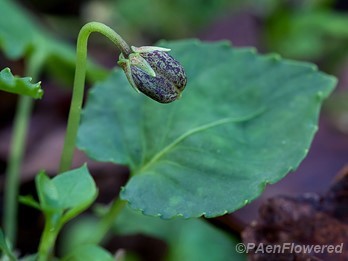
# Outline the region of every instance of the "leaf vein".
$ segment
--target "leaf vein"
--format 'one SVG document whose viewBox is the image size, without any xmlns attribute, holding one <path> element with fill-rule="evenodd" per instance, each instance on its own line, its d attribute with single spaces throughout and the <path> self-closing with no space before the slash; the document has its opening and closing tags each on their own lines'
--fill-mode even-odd
<svg viewBox="0 0 348 261">
<path fill-rule="evenodd" d="M 239 117 L 231 117 L 225 118 L 206 124 L 200 126 L 192 129 L 184 133 L 173 141 L 173 142 L 169 144 L 151 158 L 144 166 L 140 168 L 140 170 L 135 172 L 141 173 L 142 172 L 153 164 L 160 158 L 171 150 L 178 144 L 190 136 L 191 136 L 197 133 L 225 124 L 235 122 L 235 123 L 249 120 L 261 114 L 261 113 L 266 109 L 262 108 L 251 114 Z"/>
</svg>

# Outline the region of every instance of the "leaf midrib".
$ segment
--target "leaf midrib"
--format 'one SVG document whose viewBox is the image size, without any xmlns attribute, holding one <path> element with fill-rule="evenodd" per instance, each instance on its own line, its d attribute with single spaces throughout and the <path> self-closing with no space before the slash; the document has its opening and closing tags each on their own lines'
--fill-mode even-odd
<svg viewBox="0 0 348 261">
<path fill-rule="evenodd" d="M 157 161 L 164 155 L 167 153 L 178 144 L 188 137 L 195 134 L 215 127 L 221 125 L 234 122 L 243 122 L 251 119 L 262 114 L 265 110 L 265 108 L 261 108 L 248 115 L 237 117 L 231 117 L 225 118 L 202 125 L 192 129 L 184 133 L 169 144 L 152 157 L 149 161 L 137 170 L 132 173 L 133 176 L 139 174 L 143 172 Z"/>
</svg>

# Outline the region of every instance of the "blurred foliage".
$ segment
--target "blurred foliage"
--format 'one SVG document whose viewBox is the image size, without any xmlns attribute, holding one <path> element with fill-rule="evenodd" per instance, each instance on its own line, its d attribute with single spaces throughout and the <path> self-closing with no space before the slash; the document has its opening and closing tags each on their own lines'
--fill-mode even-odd
<svg viewBox="0 0 348 261">
<path fill-rule="evenodd" d="M 189 1 L 185 0 L 150 0 L 146 1 L 140 0 L 119 0 L 99 1 L 93 0 L 84 9 L 85 16 L 88 20 L 92 19 L 110 24 L 115 28 L 123 35 L 127 35 L 133 39 L 140 39 L 145 36 L 154 41 L 163 38 L 167 39 L 180 38 L 196 35 L 197 31 L 202 30 L 204 26 L 208 25 L 217 18 L 243 3 L 243 0 L 193 0 Z"/>
<path fill-rule="evenodd" d="M 169 261 L 196 261 L 210 260 L 219 261 L 232 260 L 237 261 L 246 259 L 245 255 L 236 252 L 235 245 L 240 242 L 235 238 L 217 229 L 201 219 L 184 219 L 164 220 L 143 215 L 129 208 L 125 208 L 115 223 L 115 230 L 116 234 L 126 235 L 140 233 L 158 238 L 163 240 L 169 245 L 168 254 L 166 260 Z"/>
<path fill-rule="evenodd" d="M 268 50 L 277 52 L 286 57 L 304 60 L 318 60 L 327 57 L 330 64 L 334 60 L 339 61 L 345 51 L 345 47 L 348 43 L 348 31 L 345 27 L 348 22 L 348 17 L 346 13 L 335 11 L 338 1 L 332 0 L 235 0 L 231 1 L 227 0 L 194 0 L 190 1 L 180 0 L 171 1 L 167 0 L 110 0 L 98 1 L 94 0 L 85 5 L 84 14 L 86 20 L 95 20 L 105 22 L 115 28 L 128 39 L 135 43 L 152 42 L 162 38 L 171 39 L 196 36 L 198 32 L 203 31 L 205 26 L 224 16 L 230 16 L 237 10 L 247 10 L 257 16 L 263 25 L 262 30 L 264 48 Z"/>
<path fill-rule="evenodd" d="M 348 91 L 339 91 L 341 92 L 334 93 L 331 97 L 326 103 L 324 108 L 325 108 L 327 113 L 329 114 L 331 122 L 332 122 L 336 129 L 342 132 L 343 133 L 348 134 Z"/>
<path fill-rule="evenodd" d="M 94 261 L 98 260 L 105 261 L 117 261 L 111 254 L 104 249 L 96 245 L 87 244 L 73 249 L 71 253 L 61 259 L 61 261 Z"/>
<path fill-rule="evenodd" d="M 335 1 L 329 0 L 310 0 L 306 1 L 286 0 L 280 1 L 266 0 L 261 2 L 266 2 L 268 7 L 264 13 L 265 25 L 264 30 L 265 42 L 267 49 L 278 52 L 287 57 L 305 60 L 316 60 L 324 58 L 339 60 L 337 54 L 346 53 L 345 47 L 348 43 L 348 31 L 346 27 L 348 23 L 348 14 L 340 12 L 333 9 Z"/>
<path fill-rule="evenodd" d="M 308 0 L 304 1 L 296 0 L 251 0 L 253 8 L 256 12 L 265 22 L 263 29 L 265 49 L 277 52 L 286 57 L 305 60 L 310 60 L 320 62 L 321 68 L 326 71 L 333 73 L 342 65 L 348 54 L 348 32 L 347 28 L 348 22 L 347 1 L 341 0 Z M 340 132 L 348 134 L 348 91 L 342 91 L 336 93 L 329 98 L 326 103 L 325 109 L 333 126 Z"/>
<path fill-rule="evenodd" d="M 25 57 L 28 61 L 28 66 L 41 67 L 44 65 L 46 70 L 54 75 L 57 79 L 71 83 L 75 65 L 75 52 L 73 46 L 58 38 L 46 29 L 39 20 L 29 12 L 13 1 L 7 0 L 1 0 L 0 31 L 0 48 L 9 60 L 17 60 Z M 87 75 L 92 81 L 104 79 L 105 75 L 105 70 L 89 62 Z"/>
<path fill-rule="evenodd" d="M 151 0 L 147 1 L 139 0 L 135 0 L 131 1 L 127 0 L 121 0 L 117 1 L 113 1 L 114 8 L 134 26 L 141 29 L 145 33 L 149 28 L 158 35 L 169 37 L 181 37 L 208 24 L 223 11 L 231 6 L 233 2 L 238 2 L 240 1 L 220 0 L 178 0 L 174 1 L 170 0 Z"/>
<path fill-rule="evenodd" d="M 17 260 L 12 252 L 10 247 L 1 228 L 0 229 L 0 255 L 2 255 L 1 260 L 7 260 L 12 261 Z"/>
<path fill-rule="evenodd" d="M 85 22 L 93 20 L 103 22 L 114 28 L 127 40 L 135 45 L 149 44 L 160 39 L 173 39 L 197 36 L 198 32 L 203 31 L 205 26 L 222 17 L 231 15 L 241 9 L 250 11 L 258 17 L 263 25 L 262 31 L 264 47 L 268 50 L 277 52 L 286 57 L 304 60 L 317 60 L 328 57 L 328 63 L 337 63 L 346 52 L 345 47 L 348 41 L 348 31 L 345 27 L 348 22 L 348 15 L 335 9 L 342 1 L 336 0 L 216 0 L 150 0 L 146 1 L 140 0 L 92 0 L 81 3 L 80 7 L 67 6 L 67 13 L 74 13 L 76 8 L 80 8 L 82 18 Z M 67 17 L 62 15 L 60 20 L 52 15 L 52 10 L 57 4 L 56 0 L 50 4 L 46 3 L 46 19 L 54 29 L 65 28 L 62 33 L 71 31 L 71 28 L 78 28 L 78 21 L 69 19 L 67 24 Z M 35 0 L 32 5 L 39 5 L 40 0 Z"/>
<path fill-rule="evenodd" d="M 221 261 L 230 260 L 239 261 L 246 260 L 245 254 L 236 253 L 235 246 L 240 240 L 220 230 L 201 219 L 184 219 L 180 218 L 171 220 L 164 220 L 159 218 L 146 216 L 127 207 L 125 207 L 119 216 L 115 221 L 113 229 L 109 232 L 119 236 L 144 235 L 164 241 L 167 245 L 167 251 L 163 260 L 170 261 L 202 261 L 206 260 L 213 261 Z M 95 232 L 95 227 L 98 221 L 94 216 L 89 216 L 85 215 L 79 217 L 69 224 L 67 226 L 61 236 L 61 253 L 69 252 L 84 244 L 86 238 Z M 136 252 L 126 249 L 126 261 L 141 260 Z M 95 208 L 98 215 L 104 215 L 108 207 L 100 205 Z M 160 251 L 158 248 L 151 251 Z"/>
</svg>

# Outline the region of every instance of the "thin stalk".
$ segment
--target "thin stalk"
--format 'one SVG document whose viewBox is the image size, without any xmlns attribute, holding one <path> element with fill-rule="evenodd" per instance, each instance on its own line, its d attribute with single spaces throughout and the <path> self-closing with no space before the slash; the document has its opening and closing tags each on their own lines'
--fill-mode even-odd
<svg viewBox="0 0 348 261">
<path fill-rule="evenodd" d="M 126 204 L 127 202 L 120 199 L 116 199 L 112 204 L 109 210 L 108 211 L 102 218 L 97 225 L 95 229 L 96 233 L 93 234 L 93 238 L 91 238 L 90 243 L 100 244 L 105 237 L 112 226 L 116 218 L 122 210 Z"/>
<path fill-rule="evenodd" d="M 75 76 L 74 81 L 73 91 L 70 109 L 66 133 L 61 159 L 59 173 L 69 170 L 72 163 L 78 128 L 80 120 L 82 106 L 84 93 L 87 58 L 87 44 L 89 36 L 93 32 L 97 32 L 102 34 L 112 41 L 122 53 L 125 58 L 127 58 L 131 52 L 131 50 L 127 43 L 114 31 L 109 27 L 101 23 L 95 22 L 91 22 L 82 27 L 78 36 L 76 51 L 77 52 Z M 90 241 L 96 243 L 101 242 L 112 225 L 116 217 L 125 205 L 126 202 L 119 199 L 114 201 L 108 212 L 101 220 L 96 229 L 96 233 Z"/>
<path fill-rule="evenodd" d="M 43 261 L 50 260 L 53 255 L 53 251 L 56 240 L 59 232 L 61 228 L 61 224 L 53 224 L 52 221 L 59 221 L 59 216 L 55 217 L 45 216 L 45 225 L 43 233 L 41 237 L 40 243 L 38 251 L 38 261 Z"/>
<path fill-rule="evenodd" d="M 25 142 L 27 134 L 28 123 L 32 108 L 33 100 L 29 97 L 21 96 L 18 101 L 14 124 L 13 134 L 10 147 L 11 147 L 6 174 L 4 202 L 4 226 L 5 234 L 9 241 L 11 246 L 15 246 L 17 230 L 17 220 L 18 204 L 17 200 L 19 188 L 19 181 L 20 173 L 25 147 Z"/>
<path fill-rule="evenodd" d="M 25 96 L 20 96 L 18 102 L 14 121 L 13 134 L 10 146 L 10 152 L 8 160 L 8 165 L 6 171 L 6 176 L 4 196 L 4 215 L 3 219 L 5 234 L 9 241 L 12 247 L 14 247 L 16 243 L 17 225 L 18 199 L 17 201 L 19 188 L 20 172 L 22 164 L 26 141 L 28 127 L 33 105 L 33 99 Z M 31 77 L 36 81 L 41 70 L 42 60 L 43 60 L 41 56 L 30 57 L 25 74 Z"/>
<path fill-rule="evenodd" d="M 83 100 L 86 71 L 87 57 L 87 44 L 89 35 L 93 32 L 99 32 L 111 40 L 120 50 L 125 57 L 128 57 L 131 51 L 127 43 L 115 32 L 109 27 L 101 23 L 95 22 L 90 22 L 82 27 L 78 36 L 77 45 L 77 49 L 76 66 L 73 90 L 72 98 L 69 115 L 65 139 L 60 164 L 59 173 L 69 170 L 72 163 L 78 128 L 80 120 L 82 106 Z"/>
</svg>

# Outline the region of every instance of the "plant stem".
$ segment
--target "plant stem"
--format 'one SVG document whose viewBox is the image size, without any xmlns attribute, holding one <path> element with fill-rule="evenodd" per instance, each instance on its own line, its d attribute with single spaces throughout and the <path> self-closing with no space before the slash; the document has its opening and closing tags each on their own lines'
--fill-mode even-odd
<svg viewBox="0 0 348 261">
<path fill-rule="evenodd" d="M 96 232 L 91 239 L 90 242 L 91 243 L 99 244 L 104 238 L 112 226 L 115 220 L 118 215 L 122 210 L 126 204 L 127 202 L 123 200 L 119 199 L 116 199 L 112 204 L 110 208 L 107 213 L 103 216 L 96 228 L 95 230 Z"/>
<path fill-rule="evenodd" d="M 4 226 L 5 234 L 8 239 L 13 247 L 15 246 L 17 228 L 16 226 L 18 206 L 17 199 L 19 187 L 19 180 L 20 172 L 25 146 L 25 142 L 27 134 L 28 123 L 33 103 L 32 99 L 30 97 L 20 96 L 18 101 L 16 113 L 14 123 L 13 137 L 12 138 L 10 148 L 11 146 L 8 162 L 8 166 L 6 172 L 5 195 L 4 203 L 5 203 L 4 210 Z"/>
<path fill-rule="evenodd" d="M 131 50 L 127 43 L 114 31 L 109 27 L 101 23 L 95 22 L 91 22 L 82 27 L 78 36 L 76 51 L 77 53 L 76 62 L 76 66 L 74 82 L 72 98 L 69 115 L 66 133 L 63 150 L 61 158 L 59 173 L 69 170 L 72 162 L 81 112 L 83 100 L 86 71 L 87 55 L 87 44 L 89 35 L 93 32 L 99 32 L 111 40 L 118 48 L 122 53 L 125 58 L 127 58 L 131 52 Z M 116 217 L 123 208 L 126 202 L 119 199 L 114 201 L 108 212 L 101 220 L 96 229 L 96 233 L 90 241 L 94 243 L 99 243 L 107 233 Z"/>
<path fill-rule="evenodd" d="M 5 233 L 12 247 L 14 247 L 16 243 L 17 225 L 17 220 L 18 204 L 17 200 L 19 188 L 19 180 L 21 167 L 25 148 L 28 126 L 33 104 L 33 99 L 25 96 L 20 96 L 18 102 L 14 121 L 13 134 L 11 141 L 9 158 L 8 159 L 8 165 L 6 171 L 6 176 L 4 196 L 4 215 L 3 220 Z M 41 72 L 43 57 L 40 55 L 30 57 L 26 70 L 25 75 L 31 76 L 35 80 L 37 80 L 40 70 Z"/>
<path fill-rule="evenodd" d="M 55 218 L 48 215 L 49 216 L 45 216 L 45 225 L 43 233 L 41 237 L 40 243 L 38 251 L 38 261 L 44 261 L 48 260 L 52 256 L 54 245 L 61 227 L 61 226 L 57 224 L 53 224 L 52 221 L 56 221 L 59 220 L 59 216 Z"/>
<path fill-rule="evenodd" d="M 118 47 L 125 57 L 128 57 L 131 51 L 127 43 L 115 32 L 109 27 L 101 23 L 95 22 L 90 22 L 82 27 L 78 36 L 77 45 L 77 49 L 76 66 L 73 90 L 72 98 L 69 115 L 66 133 L 63 150 L 61 158 L 59 173 L 69 170 L 72 162 L 75 145 L 80 118 L 83 99 L 85 81 L 87 57 L 87 43 L 89 35 L 93 32 L 99 32 L 108 38 Z"/>
</svg>

